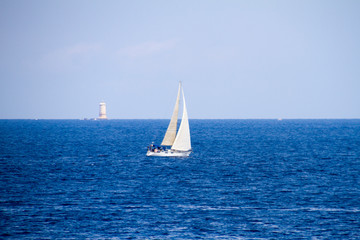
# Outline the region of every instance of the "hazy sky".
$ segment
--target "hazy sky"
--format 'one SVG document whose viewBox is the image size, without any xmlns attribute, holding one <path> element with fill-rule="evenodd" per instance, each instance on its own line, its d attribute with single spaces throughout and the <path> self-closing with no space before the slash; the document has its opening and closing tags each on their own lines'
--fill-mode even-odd
<svg viewBox="0 0 360 240">
<path fill-rule="evenodd" d="M 177 91 L 178 81 L 183 81 L 189 117 L 194 118 L 360 118 L 360 0 L 332 1 L 328 0 L 280 1 L 215 1 L 203 0 L 125 1 L 27 0 L 1 0 L 0 5 L 0 118 L 82 118 L 98 117 L 98 103 L 103 100 L 107 103 L 108 118 L 170 118 Z"/>
</svg>

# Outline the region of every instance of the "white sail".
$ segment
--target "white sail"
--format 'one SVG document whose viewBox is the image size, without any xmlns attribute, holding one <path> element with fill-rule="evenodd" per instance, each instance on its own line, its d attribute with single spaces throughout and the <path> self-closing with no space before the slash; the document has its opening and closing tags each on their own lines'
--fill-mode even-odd
<svg viewBox="0 0 360 240">
<path fill-rule="evenodd" d="M 186 106 L 185 101 L 184 93 L 182 90 L 183 100 L 183 113 L 182 120 L 180 125 L 179 130 L 177 134 L 174 142 L 171 149 L 174 150 L 183 151 L 187 151 L 191 150 L 191 145 L 190 132 L 188 118 Z"/>
<path fill-rule="evenodd" d="M 168 146 L 172 146 L 175 140 L 177 127 L 178 116 L 179 104 L 180 96 L 181 82 L 180 82 L 176 101 L 174 109 L 171 120 L 169 124 L 161 145 Z"/>
</svg>

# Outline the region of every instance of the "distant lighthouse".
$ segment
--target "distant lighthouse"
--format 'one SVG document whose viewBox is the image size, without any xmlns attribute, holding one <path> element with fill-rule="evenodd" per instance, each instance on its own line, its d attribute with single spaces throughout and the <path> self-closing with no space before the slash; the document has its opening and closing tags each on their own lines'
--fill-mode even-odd
<svg viewBox="0 0 360 240">
<path fill-rule="evenodd" d="M 97 119 L 107 119 L 106 112 L 106 103 L 104 102 L 100 102 L 99 107 L 99 118 Z"/>
</svg>

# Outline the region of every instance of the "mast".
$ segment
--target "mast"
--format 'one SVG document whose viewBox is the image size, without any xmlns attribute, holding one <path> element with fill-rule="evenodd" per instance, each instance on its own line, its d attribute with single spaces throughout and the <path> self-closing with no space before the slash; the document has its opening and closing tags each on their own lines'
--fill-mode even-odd
<svg viewBox="0 0 360 240">
<path fill-rule="evenodd" d="M 190 131 L 189 126 L 188 117 L 185 100 L 184 93 L 182 89 L 183 103 L 183 113 L 181 122 L 178 133 L 177 134 L 174 142 L 171 149 L 174 150 L 184 151 L 188 151 L 191 150 L 191 146 Z"/>
<path fill-rule="evenodd" d="M 172 146 L 175 140 L 176 136 L 177 124 L 178 119 L 178 115 L 180 96 L 181 82 L 179 82 L 179 87 L 176 101 L 173 113 L 171 119 L 161 145 L 168 146 Z"/>
</svg>

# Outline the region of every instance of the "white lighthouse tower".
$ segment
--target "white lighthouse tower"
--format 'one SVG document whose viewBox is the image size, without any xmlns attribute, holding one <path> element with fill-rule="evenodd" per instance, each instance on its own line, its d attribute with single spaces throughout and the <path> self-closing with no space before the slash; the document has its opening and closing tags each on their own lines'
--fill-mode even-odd
<svg viewBox="0 0 360 240">
<path fill-rule="evenodd" d="M 106 103 L 104 102 L 100 102 L 99 107 L 99 118 L 97 119 L 102 120 L 107 119 L 106 112 Z"/>
</svg>

